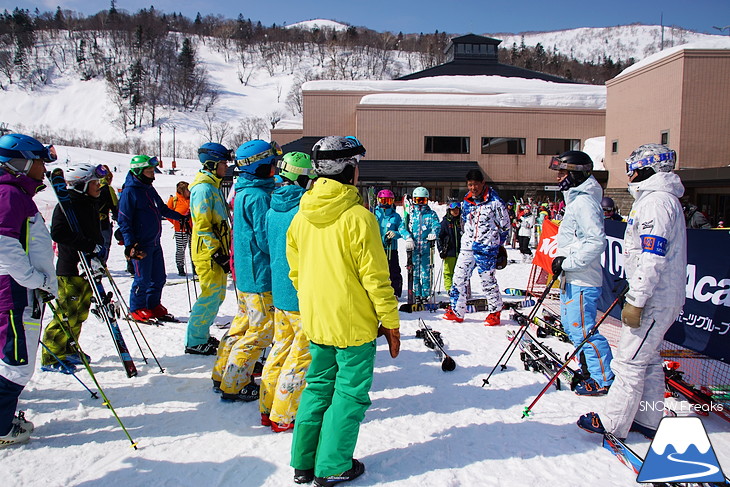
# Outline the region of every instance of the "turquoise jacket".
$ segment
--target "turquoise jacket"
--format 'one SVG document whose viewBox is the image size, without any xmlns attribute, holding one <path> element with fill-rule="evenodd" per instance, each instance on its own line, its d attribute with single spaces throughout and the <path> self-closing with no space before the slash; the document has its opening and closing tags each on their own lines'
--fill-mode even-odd
<svg viewBox="0 0 730 487">
<path fill-rule="evenodd" d="M 299 305 L 297 293 L 289 277 L 290 268 L 286 256 L 286 234 L 291 222 L 298 210 L 300 200 L 305 190 L 297 185 L 284 185 L 275 190 L 271 198 L 271 206 L 266 215 L 266 233 L 268 238 L 272 284 L 273 303 L 276 308 L 286 311 L 299 311 Z"/>
<path fill-rule="evenodd" d="M 385 249 L 397 250 L 397 242 L 398 238 L 406 239 L 411 238 L 411 234 L 406 227 L 401 217 L 392 206 L 385 208 L 378 206 L 374 212 L 379 224 L 381 237 Z M 387 243 L 386 240 L 385 235 L 388 231 L 392 231 L 396 233 L 396 236 Z"/>
<path fill-rule="evenodd" d="M 268 241 L 265 226 L 266 212 L 270 209 L 271 194 L 275 187 L 274 178 L 263 179 L 251 178 L 244 174 L 239 177 L 235 184 L 233 239 L 236 286 L 239 291 L 249 293 L 271 292 L 271 274 Z"/>
</svg>

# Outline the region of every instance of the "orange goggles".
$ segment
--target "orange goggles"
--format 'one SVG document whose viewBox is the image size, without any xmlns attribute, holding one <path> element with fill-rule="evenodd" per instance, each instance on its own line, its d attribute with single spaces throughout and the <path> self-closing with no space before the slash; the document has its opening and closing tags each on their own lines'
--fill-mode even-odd
<svg viewBox="0 0 730 487">
<path fill-rule="evenodd" d="M 381 205 L 393 205 L 394 201 L 394 198 L 386 197 L 382 198 L 378 198 L 378 203 Z"/>
<path fill-rule="evenodd" d="M 424 205 L 428 203 L 428 198 L 426 197 L 414 197 L 413 200 L 415 204 L 420 205 Z"/>
</svg>

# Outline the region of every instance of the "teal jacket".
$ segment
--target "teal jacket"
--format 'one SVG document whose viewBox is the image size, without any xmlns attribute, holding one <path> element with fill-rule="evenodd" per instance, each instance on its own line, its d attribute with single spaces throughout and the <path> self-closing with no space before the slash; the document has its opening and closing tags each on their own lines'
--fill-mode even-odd
<svg viewBox="0 0 730 487">
<path fill-rule="evenodd" d="M 385 249 L 397 250 L 397 242 L 398 238 L 406 239 L 411 238 L 411 234 L 406 227 L 401 217 L 392 206 L 384 208 L 377 206 L 374 212 L 379 224 L 381 237 Z M 389 231 L 396 232 L 396 236 L 388 242 L 386 242 L 385 234 Z"/>
<path fill-rule="evenodd" d="M 236 280 L 236 286 L 239 291 L 249 293 L 271 292 L 271 274 L 268 241 L 265 226 L 266 213 L 270 207 L 271 195 L 275 186 L 273 178 L 261 179 L 253 178 L 249 179 L 246 174 L 239 176 L 235 184 L 234 215 L 233 233 L 234 237 L 234 265 Z"/>
<path fill-rule="evenodd" d="M 271 198 L 271 206 L 266 215 L 266 233 L 268 238 L 272 284 L 273 303 L 276 308 L 286 311 L 299 311 L 299 305 L 297 293 L 289 277 L 290 270 L 286 255 L 286 234 L 291 222 L 298 210 L 300 200 L 305 190 L 297 185 L 285 185 L 276 189 Z"/>
</svg>

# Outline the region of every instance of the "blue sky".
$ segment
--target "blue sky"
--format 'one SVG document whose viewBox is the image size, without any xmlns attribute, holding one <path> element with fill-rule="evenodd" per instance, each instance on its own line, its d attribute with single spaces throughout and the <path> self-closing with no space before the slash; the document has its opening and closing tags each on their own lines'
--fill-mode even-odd
<svg viewBox="0 0 730 487">
<path fill-rule="evenodd" d="M 638 23 L 659 25 L 662 13 L 665 25 L 675 25 L 705 33 L 720 34 L 713 26 L 730 26 L 730 0 L 604 0 L 599 2 L 588 0 L 533 0 L 499 1 L 458 0 L 454 2 L 430 0 L 372 0 L 355 2 L 344 0 L 296 0 L 247 2 L 228 0 L 209 1 L 201 0 L 158 0 L 154 1 L 134 0 L 117 0 L 117 8 L 132 12 L 152 6 L 167 13 L 175 11 L 192 18 L 199 12 L 203 15 L 221 15 L 227 18 L 236 18 L 240 12 L 247 18 L 269 25 L 275 23 L 279 25 L 318 18 L 330 19 L 375 30 L 410 33 L 439 31 L 456 34 L 473 33 L 492 33 L 559 30 L 581 27 L 599 27 Z M 110 0 L 30 0 L 16 1 L 0 0 L 0 8 L 11 10 L 16 7 L 55 11 L 57 6 L 86 14 L 109 8 Z"/>
</svg>

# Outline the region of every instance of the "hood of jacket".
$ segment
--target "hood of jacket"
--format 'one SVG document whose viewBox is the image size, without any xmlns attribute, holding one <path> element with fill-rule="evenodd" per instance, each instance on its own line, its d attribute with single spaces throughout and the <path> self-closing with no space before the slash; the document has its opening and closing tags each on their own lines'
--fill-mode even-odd
<svg viewBox="0 0 730 487">
<path fill-rule="evenodd" d="M 276 189 L 272 194 L 271 205 L 271 209 L 278 212 L 286 212 L 297 206 L 299 204 L 300 200 L 305 192 L 305 189 L 297 185 L 285 185 Z"/>
<path fill-rule="evenodd" d="M 355 205 L 362 204 L 362 199 L 356 187 L 351 185 L 346 185 L 332 179 L 324 178 L 319 178 L 314 184 L 312 188 L 302 196 L 299 213 L 309 221 L 316 225 L 328 224 L 334 221 L 345 211 Z"/>
<path fill-rule="evenodd" d="M 593 199 L 600 202 L 603 196 L 603 190 L 597 180 L 591 175 L 588 179 L 578 186 L 569 189 L 563 192 L 566 204 L 569 204 L 582 194 L 588 195 Z"/>
<path fill-rule="evenodd" d="M 45 185 L 41 182 L 29 177 L 24 174 L 19 174 L 15 175 L 0 168 L 0 184 L 8 184 L 16 186 L 32 197 L 41 190 L 45 188 Z"/>
<path fill-rule="evenodd" d="M 672 194 L 680 199 L 684 194 L 685 189 L 679 176 L 675 173 L 659 172 L 645 180 L 637 183 L 629 183 L 628 190 L 636 200 L 641 194 L 656 191 L 662 191 Z"/>
<path fill-rule="evenodd" d="M 210 184 L 217 188 L 219 188 L 221 182 L 221 178 L 219 178 L 210 172 L 205 170 L 199 170 L 195 177 L 193 181 L 189 186 L 189 190 L 190 189 L 199 184 Z"/>
<path fill-rule="evenodd" d="M 246 188 L 259 188 L 269 193 L 273 192 L 275 188 L 275 183 L 274 178 L 264 178 L 264 179 L 252 177 L 243 177 L 248 175 L 245 174 L 238 177 L 234 186 L 234 188 L 237 193 Z"/>
</svg>

